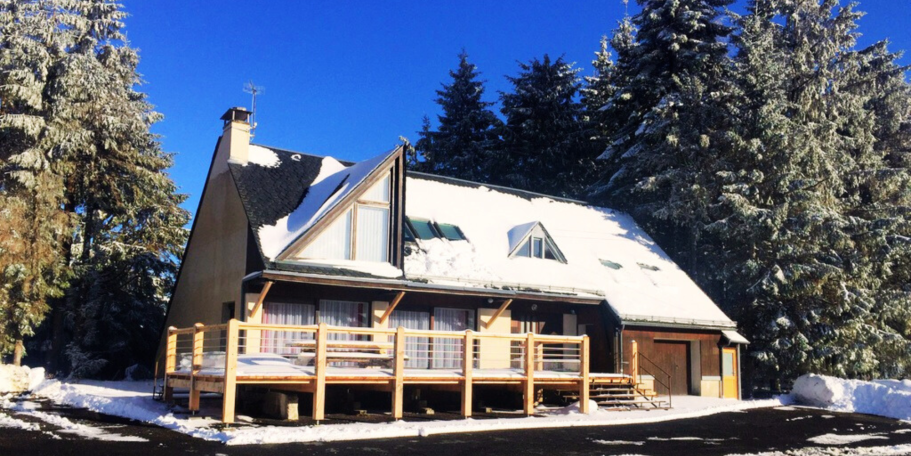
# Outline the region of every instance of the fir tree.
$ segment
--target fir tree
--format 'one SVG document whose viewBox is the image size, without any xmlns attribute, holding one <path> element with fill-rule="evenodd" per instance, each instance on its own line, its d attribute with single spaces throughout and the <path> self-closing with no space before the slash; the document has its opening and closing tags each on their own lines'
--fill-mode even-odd
<svg viewBox="0 0 911 456">
<path fill-rule="evenodd" d="M 479 75 L 476 66 L 468 61 L 468 55 L 463 51 L 459 56 L 459 67 L 449 73 L 453 81 L 436 92 L 439 97 L 434 101 L 441 106 L 443 113 L 437 117 L 440 126 L 435 130 L 431 130 L 430 120 L 425 116 L 419 140 L 415 145 L 423 160 L 414 160 L 417 169 L 437 174 L 476 181 L 488 182 L 490 178 L 487 172 L 492 150 L 496 147 L 498 139 L 497 132 L 500 122 L 493 112 L 489 109 L 494 103 L 481 100 L 484 93 L 483 81 L 478 79 Z"/>
<path fill-rule="evenodd" d="M 701 228 L 710 222 L 709 207 L 718 191 L 710 177 L 720 150 L 728 148 L 733 106 L 730 101 L 733 91 L 729 83 L 730 64 L 725 41 L 732 29 L 719 21 L 721 8 L 729 4 L 732 0 L 639 0 L 643 10 L 630 21 L 622 21 L 611 42 L 618 52 L 618 63 L 613 72 L 616 91 L 603 108 L 601 129 L 608 145 L 600 158 L 606 162 L 607 172 L 589 190 L 591 200 L 629 211 L 677 259 L 692 272 L 700 262 Z"/>
<path fill-rule="evenodd" d="M 46 330 L 53 344 L 52 354 L 65 352 L 75 375 L 95 375 L 105 369 L 111 375 L 130 363 L 151 361 L 151 349 L 136 349 L 157 339 L 164 304 L 185 237 L 186 212 L 178 207 L 183 198 L 164 171 L 173 164 L 171 155 L 162 152 L 149 127 L 162 118 L 136 88 L 141 83 L 136 72 L 139 57 L 120 32 L 124 15 L 118 4 L 106 0 L 58 1 L 13 0 L 3 4 L 13 31 L 21 24 L 36 23 L 35 29 L 4 37 L 13 44 L 0 48 L 0 60 L 7 62 L 4 80 L 3 107 L 13 114 L 4 116 L 5 125 L 23 127 L 4 130 L 2 140 L 16 145 L 5 159 L 6 174 L 19 185 L 28 187 L 48 173 L 59 177 L 61 197 L 58 204 L 67 220 L 75 220 L 75 228 L 67 233 L 60 247 L 61 263 L 70 268 L 73 277 L 63 299 L 51 301 L 56 323 Z"/>
<path fill-rule="evenodd" d="M 519 63 L 521 71 L 517 77 L 506 77 L 514 86 L 514 92 L 501 94 L 502 112 L 507 120 L 502 129 L 502 148 L 496 161 L 496 168 L 491 177 L 493 182 L 517 188 L 561 196 L 580 196 L 594 168 L 594 156 L 589 143 L 585 141 L 586 135 L 581 104 L 575 100 L 580 84 L 577 74 L 579 70 L 559 58 L 552 62 L 546 54 L 542 60 L 534 59 L 528 63 Z"/>
<path fill-rule="evenodd" d="M 907 120 L 908 111 L 888 118 L 876 111 L 902 110 L 900 101 L 883 110 L 880 102 L 885 99 L 877 81 L 890 80 L 893 93 L 907 92 L 893 57 L 881 50 L 854 51 L 858 14 L 849 7 L 836 10 L 837 2 L 755 0 L 749 7 L 750 14 L 737 20 L 742 30 L 736 41 L 738 82 L 743 94 L 738 146 L 725 161 L 729 168 L 716 172 L 724 188 L 715 221 L 708 228 L 725 247 L 717 251 L 713 269 L 723 273 L 724 300 L 753 340 L 750 351 L 757 363 L 757 375 L 774 382 L 810 371 L 850 377 L 889 375 L 904 371 L 909 352 L 907 320 L 907 272 L 893 266 L 908 264 L 907 188 L 908 174 L 906 164 L 890 163 L 888 157 L 904 155 L 890 145 L 903 142 L 895 134 Z"/>
</svg>

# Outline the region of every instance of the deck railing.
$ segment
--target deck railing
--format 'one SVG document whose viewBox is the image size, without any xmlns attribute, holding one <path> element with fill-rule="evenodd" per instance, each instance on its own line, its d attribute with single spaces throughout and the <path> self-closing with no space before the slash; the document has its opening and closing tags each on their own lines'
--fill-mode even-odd
<svg viewBox="0 0 911 456">
<path fill-rule="evenodd" d="M 432 376 L 432 372 L 445 370 L 458 373 L 457 381 L 462 384 L 462 415 L 471 416 L 472 382 L 498 375 L 517 375 L 525 387 L 525 410 L 528 415 L 534 412 L 534 388 L 536 373 L 543 378 L 565 375 L 579 383 L 580 411 L 588 413 L 589 341 L 588 336 L 561 336 L 532 334 L 504 334 L 467 331 L 441 331 L 330 326 L 324 323 L 317 325 L 280 325 L 247 323 L 231 320 L 227 324 L 213 325 L 197 324 L 189 328 L 168 328 L 165 376 L 189 377 L 190 410 L 199 408 L 199 382 L 224 394 L 224 422 L 233 422 L 235 391 L 238 380 L 238 356 L 260 353 L 282 356 L 296 366 L 313 366 L 312 374 L 303 380 L 314 393 L 313 419 L 324 420 L 325 387 L 330 367 L 346 368 L 332 371 L 355 378 L 359 369 L 390 369 L 389 381 L 393 395 L 393 416 L 397 419 L 402 417 L 403 389 L 406 377 L 413 381 Z M 244 383 L 294 382 L 293 376 L 277 371 L 274 376 L 264 372 L 253 380 L 240 376 Z M 173 388 L 165 388 L 166 399 L 172 397 Z"/>
</svg>

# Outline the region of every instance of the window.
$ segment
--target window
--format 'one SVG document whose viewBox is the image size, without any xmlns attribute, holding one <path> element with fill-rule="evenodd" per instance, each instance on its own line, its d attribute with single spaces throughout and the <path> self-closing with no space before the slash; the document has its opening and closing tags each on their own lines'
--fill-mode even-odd
<svg viewBox="0 0 911 456">
<path fill-rule="evenodd" d="M 452 241 L 467 240 L 459 227 L 451 224 L 437 223 L 436 226 L 439 232 L 448 240 Z"/>
<path fill-rule="evenodd" d="M 376 262 L 389 262 L 390 207 L 390 176 L 387 175 L 362 195 L 355 204 L 321 233 L 296 257 L 303 258 L 354 260 Z"/>
<path fill-rule="evenodd" d="M 433 350 L 432 368 L 460 368 L 462 364 L 463 348 L 463 339 L 438 338 L 432 338 Z M 464 331 L 468 329 L 474 329 L 474 311 L 464 309 L 434 308 L 434 330 L 443 331 Z"/>
<path fill-rule="evenodd" d="M 291 325 L 312 325 L 315 321 L 315 306 L 311 304 L 264 302 L 262 310 L 262 324 Z M 301 348 L 296 348 L 290 345 L 298 341 L 313 338 L 313 334 L 294 331 L 262 331 L 260 346 L 260 352 L 281 354 L 287 356 L 292 356 L 301 352 Z"/>
<path fill-rule="evenodd" d="M 519 245 L 515 253 L 515 256 L 539 258 L 555 260 L 565 262 L 562 258 L 562 254 L 555 248 L 550 240 L 545 238 L 532 236 L 526 241 Z"/>
<path fill-rule="evenodd" d="M 622 265 L 618 263 L 610 261 L 611 260 L 600 259 L 601 264 L 606 267 L 611 269 L 618 270 L 622 268 Z"/>
<path fill-rule="evenodd" d="M 661 270 L 656 266 L 651 265 L 642 263 L 637 263 L 640 268 L 646 270 L 656 272 Z"/>
<path fill-rule="evenodd" d="M 439 237 L 431 222 L 429 220 L 406 217 L 408 223 L 410 224 L 417 239 L 427 240 Z"/>
<path fill-rule="evenodd" d="M 408 223 L 404 223 L 403 226 L 403 237 L 406 242 L 415 242 L 416 239 L 414 233 Z"/>
<path fill-rule="evenodd" d="M 429 367 L 430 356 L 429 347 L 429 337 L 417 337 L 411 336 L 405 338 L 405 353 L 408 358 L 405 362 L 405 367 L 410 368 L 420 368 L 425 369 Z M 430 330 L 430 313 L 421 311 L 408 311 L 395 309 L 389 317 L 389 328 L 395 328 L 402 327 L 407 329 L 420 330 Z"/>
<path fill-rule="evenodd" d="M 540 222 L 530 222 L 513 228 L 507 233 L 510 245 L 510 256 L 547 259 L 567 263 L 565 258 L 549 234 Z"/>
</svg>

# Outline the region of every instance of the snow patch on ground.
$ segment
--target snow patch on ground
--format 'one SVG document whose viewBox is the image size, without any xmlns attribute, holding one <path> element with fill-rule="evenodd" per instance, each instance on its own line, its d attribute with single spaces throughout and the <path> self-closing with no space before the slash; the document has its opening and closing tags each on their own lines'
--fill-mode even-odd
<svg viewBox="0 0 911 456">
<path fill-rule="evenodd" d="M 191 420 L 176 416 L 164 405 L 151 398 L 151 382 L 106 382 L 84 381 L 80 383 L 68 383 L 48 379 L 33 393 L 58 403 L 150 423 L 203 439 L 221 441 L 231 445 L 276 443 L 342 441 L 399 437 L 414 437 L 445 434 L 504 430 L 638 424 L 706 416 L 718 413 L 783 405 L 782 399 L 746 401 L 688 396 L 674 397 L 674 408 L 670 410 L 632 411 L 622 413 L 592 408 L 592 413 L 586 415 L 578 412 L 578 405 L 556 409 L 539 411 L 538 415 L 531 417 L 477 420 L 469 419 L 464 420 L 375 423 L 357 423 L 300 427 L 239 425 L 223 430 L 217 429 L 218 420 L 209 418 Z"/>
<path fill-rule="evenodd" d="M 40 427 L 37 423 L 29 423 L 10 416 L 0 412 L 0 428 L 12 428 L 25 430 L 32 431 L 39 431 Z"/>
<path fill-rule="evenodd" d="M 24 411 L 20 411 L 19 414 L 33 417 L 52 425 L 62 429 L 58 432 L 76 435 L 88 439 L 106 441 L 131 442 L 149 442 L 144 438 L 136 436 L 126 436 L 108 432 L 99 428 L 73 422 L 67 418 L 54 414 L 26 409 Z M 38 430 L 36 425 L 36 429 L 31 430 Z"/>
<path fill-rule="evenodd" d="M 17 366 L 4 364 L 0 364 L 0 394 L 20 393 L 33 390 L 35 386 L 44 380 L 45 372 L 43 368 L 30 368 L 26 366 Z"/>
<path fill-rule="evenodd" d="M 593 443 L 604 445 L 635 445 L 640 446 L 644 444 L 644 442 L 638 441 L 610 440 L 612 441 L 604 440 L 593 440 Z"/>
<path fill-rule="evenodd" d="M 911 385 L 906 381 L 887 380 L 873 381 L 848 380 L 813 374 L 798 377 L 790 394 L 797 402 L 817 407 L 838 411 L 862 413 L 883 416 L 903 420 L 911 420 Z"/>
<path fill-rule="evenodd" d="M 821 445 L 844 445 L 869 440 L 888 440 L 888 438 L 884 436 L 876 434 L 865 434 L 843 435 L 828 433 L 830 434 L 826 434 L 806 439 L 813 443 Z"/>
<path fill-rule="evenodd" d="M 911 445 L 907 444 L 900 445 L 854 448 L 822 447 L 813 447 L 791 450 L 784 452 L 779 451 L 747 454 L 743 453 L 726 455 L 729 456 L 906 456 L 911 453 Z"/>
</svg>

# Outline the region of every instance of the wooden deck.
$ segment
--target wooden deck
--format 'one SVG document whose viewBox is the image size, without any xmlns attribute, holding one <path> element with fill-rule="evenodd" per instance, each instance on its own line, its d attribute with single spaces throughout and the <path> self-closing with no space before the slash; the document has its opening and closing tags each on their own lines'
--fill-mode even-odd
<svg viewBox="0 0 911 456">
<path fill-rule="evenodd" d="M 469 331 L 459 332 L 338 327 L 325 325 L 293 326 L 243 323 L 233 319 L 227 324 L 209 326 L 198 324 L 190 328 L 169 328 L 168 334 L 165 381 L 165 400 L 172 400 L 175 387 L 190 390 L 189 410 L 198 410 L 200 392 L 223 393 L 223 423 L 233 423 L 238 385 L 257 385 L 282 391 L 313 393 L 312 419 L 319 421 L 325 418 L 326 385 L 369 385 L 373 388 L 390 392 L 392 416 L 396 419 L 403 417 L 404 385 L 449 385 L 462 393 L 461 414 L 468 418 L 472 415 L 473 385 L 511 385 L 522 389 L 524 397 L 524 413 L 533 414 L 537 389 L 547 388 L 574 391 L 580 400 L 580 412 L 588 413 L 589 388 L 593 384 L 632 383 L 629 376 L 614 374 L 593 374 L 589 372 L 589 338 L 585 336 L 556 336 L 532 334 L 500 334 Z M 406 362 L 426 365 L 421 367 L 406 367 Z M 412 351 L 412 356 L 406 355 L 406 348 Z"/>
</svg>

